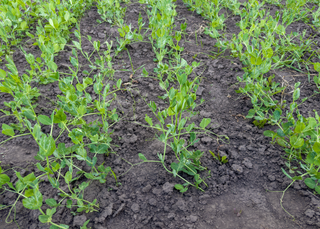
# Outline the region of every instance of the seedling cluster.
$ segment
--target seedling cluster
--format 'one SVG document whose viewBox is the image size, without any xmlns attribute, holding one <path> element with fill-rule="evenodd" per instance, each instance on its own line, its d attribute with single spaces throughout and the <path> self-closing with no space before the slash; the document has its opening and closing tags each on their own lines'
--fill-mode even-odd
<svg viewBox="0 0 320 229">
<path fill-rule="evenodd" d="M 11 206 L 1 206 L 1 210 L 9 207 L 13 211 L 16 204 L 21 198 L 24 208 L 41 211 L 39 221 L 50 224 L 50 229 L 65 228 L 70 226 L 53 222 L 52 218 L 59 206 L 77 207 L 77 212 L 95 212 L 100 208 L 96 200 L 90 202 L 85 199 L 84 191 L 95 179 L 104 184 L 109 176 L 118 184 L 117 177 L 112 168 L 97 159 L 98 154 L 114 153 L 111 135 L 113 125 L 121 121 L 118 111 L 109 107 L 117 101 L 117 93 L 126 89 L 122 85 L 122 80 L 114 81 L 116 57 L 126 51 L 131 59 L 127 46 L 136 42 L 147 42 L 151 44 L 157 66 L 151 74 L 142 66 L 135 70 L 132 65 L 133 74 L 143 67 L 142 76 L 156 78 L 164 92 L 159 98 L 165 100 L 167 105 L 165 109 L 157 107 L 156 102 L 143 98 L 154 116 L 145 115 L 145 123 L 133 121 L 137 125 L 153 129 L 157 138 L 164 146 L 163 152 L 158 152 L 158 160 L 149 160 L 142 154 L 137 155 L 143 161 L 132 166 L 144 163 L 160 163 L 166 171 L 181 180 L 174 187 L 182 193 L 192 186 L 202 191 L 206 187 L 205 177 L 200 176 L 206 168 L 201 165 L 201 157 L 205 152 L 193 148 L 200 134 L 227 143 L 229 139 L 226 135 L 215 134 L 208 128 L 212 119 L 206 118 L 199 120 L 199 125 L 191 121 L 195 108 L 205 101 L 197 99 L 196 93 L 201 81 L 201 75 L 191 76 L 202 62 L 188 63 L 182 56 L 184 49 L 179 43 L 186 35 L 187 22 L 176 25 L 177 19 L 176 4 L 174 0 L 141 0 L 137 3 L 146 11 L 147 19 L 139 15 L 137 29 L 125 22 L 126 8 L 133 2 L 113 0 L 80 0 L 70 1 L 50 0 L 0 0 L 0 61 L 5 62 L 6 70 L 0 69 L 0 91 L 11 95 L 12 101 L 3 103 L 8 108 L 0 111 L 6 116 L 15 116 L 17 124 L 2 124 L 2 133 L 9 137 L 1 145 L 14 138 L 30 135 L 39 147 L 36 166 L 41 175 L 31 173 L 23 177 L 19 172 L 14 172 L 19 180 L 14 183 L 0 166 L 0 189 L 18 194 L 17 200 Z M 283 171 L 292 181 L 303 180 L 307 186 L 320 194 L 320 136 L 319 129 L 320 117 L 316 111 L 307 118 L 299 113 L 299 106 L 309 98 L 300 98 L 301 82 L 292 85 L 281 83 L 272 72 L 284 68 L 290 68 L 307 76 L 310 83 L 314 83 L 320 89 L 320 63 L 312 61 L 319 58 L 316 40 L 305 31 L 299 32 L 289 32 L 294 22 L 302 22 L 316 30 L 320 28 L 320 5 L 312 7 L 312 1 L 302 0 L 287 0 L 283 3 L 277 0 L 268 0 L 261 2 L 250 0 L 243 3 L 233 0 L 184 0 L 185 6 L 203 17 L 207 23 L 203 31 L 216 41 L 217 57 L 228 52 L 244 64 L 244 75 L 238 77 L 239 85 L 237 92 L 249 96 L 253 107 L 245 117 L 253 119 L 253 124 L 260 128 L 272 125 L 278 130 L 266 130 L 263 134 L 282 147 L 286 154 L 287 163 Z M 119 37 L 116 42 L 94 40 L 89 36 L 82 36 L 79 22 L 85 11 L 95 5 L 101 17 L 96 23 L 107 22 L 118 29 Z M 48 84 L 57 81 L 61 93 L 54 102 L 56 107 L 47 115 L 38 114 L 35 110 L 40 92 L 36 84 Z M 21 40 L 40 48 L 41 56 L 37 57 L 21 48 L 30 67 L 24 74 L 19 73 L 12 57 L 13 50 L 21 44 Z M 68 46 L 73 51 L 69 59 L 71 64 L 66 71 L 59 71 L 54 57 Z M 44 199 L 38 184 L 45 178 L 56 189 L 60 199 Z M 240 32 L 229 37 L 226 31 L 226 20 L 233 16 L 238 16 Z M 227 157 L 211 151 L 214 160 L 221 164 L 228 163 Z M 92 45 L 93 50 L 90 54 L 82 48 L 84 38 Z M 84 171 L 78 167 L 76 161 L 84 161 L 92 170 Z M 177 160 L 167 166 L 167 156 L 171 149 Z M 70 143 L 59 142 L 64 133 L 71 139 Z M 267 8 L 272 4 L 280 9 L 273 14 Z M 285 101 L 284 96 L 289 90 L 292 95 L 290 102 Z M 79 56 L 87 61 L 88 66 L 80 66 Z M 311 67 L 319 73 L 311 79 Z M 46 212 L 42 210 L 43 200 L 48 206 Z M 49 126 L 49 134 L 42 131 L 44 126 Z M 101 45 L 107 46 L 107 51 L 101 51 Z M 319 91 L 315 91 L 311 97 L 319 95 Z M 75 28 L 72 39 L 70 28 Z M 87 121 L 92 116 L 96 121 Z M 81 227 L 86 228 L 88 221 Z M 182 173 L 189 175 L 189 180 Z M 85 77 L 79 78 L 80 73 Z"/>
</svg>

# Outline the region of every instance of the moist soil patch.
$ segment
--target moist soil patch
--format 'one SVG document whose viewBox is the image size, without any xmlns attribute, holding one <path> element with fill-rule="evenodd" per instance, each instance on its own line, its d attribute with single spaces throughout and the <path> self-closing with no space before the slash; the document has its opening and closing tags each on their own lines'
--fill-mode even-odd
<svg viewBox="0 0 320 229">
<path fill-rule="evenodd" d="M 113 141 L 115 153 L 107 156 L 101 155 L 97 160 L 111 167 L 117 175 L 121 185 L 116 186 L 111 176 L 105 185 L 94 181 L 85 191 L 86 198 L 91 201 L 97 197 L 100 207 L 99 212 L 85 214 L 81 213 L 70 214 L 75 210 L 60 206 L 52 221 L 68 225 L 72 228 L 79 228 L 86 220 L 90 219 L 88 226 L 95 229 L 111 228 L 116 229 L 139 228 L 197 228 L 240 229 L 320 228 L 320 199 L 309 190 L 303 182 L 297 181 L 286 192 L 283 201 L 284 210 L 280 205 L 281 192 L 273 192 L 284 190 L 291 182 L 280 169 L 285 166 L 284 152 L 280 147 L 270 144 L 270 139 L 262 135 L 263 131 L 273 127 L 267 126 L 261 129 L 252 124 L 252 120 L 244 118 L 252 106 L 249 98 L 235 93 L 238 86 L 236 77 L 243 74 L 241 61 L 229 57 L 226 52 L 217 58 L 211 58 L 216 51 L 215 40 L 201 32 L 201 26 L 206 23 L 202 17 L 188 10 L 181 1 L 177 1 L 177 24 L 187 21 L 187 34 L 180 44 L 184 49 L 182 56 L 189 64 L 196 60 L 202 64 L 193 74 L 201 76 L 201 83 L 197 93 L 197 100 L 204 99 L 204 103 L 196 108 L 197 115 L 191 118 L 198 125 L 203 118 L 211 118 L 211 128 L 216 134 L 229 136 L 229 144 L 204 136 L 200 136 L 200 141 L 194 146 L 205 153 L 201 160 L 202 164 L 211 172 L 203 192 L 193 188 L 182 194 L 173 186 L 181 181 L 165 171 L 161 164 L 147 163 L 132 167 L 128 162 L 132 164 L 141 162 L 137 153 L 142 153 L 148 160 L 157 160 L 157 153 L 163 150 L 163 144 L 156 139 L 155 132 L 136 123 L 144 123 L 145 115 L 154 116 L 145 102 L 153 101 L 161 108 L 166 108 L 168 104 L 158 97 L 164 94 L 157 79 L 141 77 L 142 69 L 137 70 L 132 76 L 129 54 L 131 58 L 133 68 L 136 69 L 143 65 L 148 72 L 152 73 L 157 64 L 153 60 L 155 55 L 150 44 L 145 42 L 135 43 L 127 47 L 128 51 L 123 51 L 113 62 L 115 70 L 129 70 L 116 72 L 114 80 L 122 79 L 128 90 L 119 93 L 115 107 L 120 111 L 121 120 L 114 126 Z M 6 169 L 12 168 L 24 175 L 37 171 L 34 158 L 38 151 L 38 146 L 29 136 L 10 140 L 0 147 L 1 166 Z M 7 220 L 10 224 L 5 223 L 8 210 L 0 211 L 0 228 L 19 228 L 27 229 L 50 228 L 38 220 L 39 212 L 25 209 L 19 200 L 16 207 Z M 116 42 L 118 35 L 117 28 L 105 23 L 99 24 L 95 21 L 101 17 L 93 7 L 81 20 L 81 32 L 83 36 L 90 35 L 95 40 Z M 46 85 L 37 85 L 41 93 L 38 102 L 37 112 L 48 116 L 55 107 L 50 101 L 55 101 L 57 95 L 61 94 L 57 82 Z M 146 19 L 146 15 L 140 4 L 132 4 L 126 13 L 126 22 L 136 29 L 139 13 Z M 285 79 L 291 85 L 298 81 L 306 82 L 305 76 L 292 77 L 297 73 L 289 69 L 284 69 L 276 72 L 280 80 Z M 66 68 L 70 63 L 71 48 L 67 47 L 55 59 L 59 69 Z M 45 198 L 57 198 L 57 194 L 48 181 L 44 179 L 39 186 Z M 226 22 L 226 36 L 239 33 L 240 29 L 236 25 L 239 18 L 230 16 Z M 19 72 L 24 72 L 28 65 L 22 52 L 17 50 L 13 57 Z M 319 94 L 308 101 L 301 109 L 302 114 L 314 109 L 319 110 Z M 0 204 L 13 204 L 17 197 L 14 193 L 5 192 L 0 195 Z M 221 155 L 227 155 L 228 163 L 221 164 L 211 156 L 208 150 Z M 317 87 L 307 82 L 301 91 L 301 96 L 306 97 Z M 35 47 L 25 47 L 25 51 L 39 56 L 41 52 Z M 1 118 L 1 123 L 16 123 L 10 116 Z M 94 50 L 85 40 L 81 47 L 87 51 Z M 173 152 L 168 151 L 168 164 L 175 160 Z M 71 140 L 65 134 L 58 141 L 67 143 Z M 0 94 L 2 102 L 11 100 L 7 94 Z M 14 183 L 14 172 L 9 169 L 8 174 Z M 79 167 L 86 171 L 86 163 L 79 163 Z M 0 134 L 0 142 L 8 138 Z M 305 25 L 302 23 L 296 27 L 301 30 Z M 296 218 L 294 219 L 287 214 L 284 209 Z M 43 128 L 45 134 L 51 130 Z M 79 63 L 85 65 L 85 58 Z M 1 102 L 0 108 L 6 109 Z"/>
</svg>

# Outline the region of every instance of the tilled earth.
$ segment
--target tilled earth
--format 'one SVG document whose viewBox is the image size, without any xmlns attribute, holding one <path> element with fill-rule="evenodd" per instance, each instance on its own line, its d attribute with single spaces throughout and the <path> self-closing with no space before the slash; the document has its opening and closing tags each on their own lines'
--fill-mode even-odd
<svg viewBox="0 0 320 229">
<path fill-rule="evenodd" d="M 188 21 L 186 41 L 182 40 L 180 46 L 185 48 L 182 56 L 189 64 L 193 61 L 201 61 L 201 66 L 194 74 L 203 76 L 197 93 L 198 101 L 203 98 L 206 102 L 196 108 L 199 114 L 191 119 L 197 124 L 204 118 L 212 118 L 211 129 L 217 134 L 230 136 L 230 144 L 222 143 L 202 135 L 195 147 L 205 152 L 201 164 L 211 171 L 211 177 L 206 180 L 207 186 L 204 193 L 191 187 L 184 195 L 174 189 L 174 184 L 181 181 L 166 173 L 161 164 L 145 163 L 134 167 L 128 172 L 124 174 L 131 167 L 126 161 L 133 164 L 141 162 L 137 153 L 143 153 L 148 160 L 157 159 L 157 153 L 163 150 L 163 143 L 156 141 L 155 132 L 132 122 L 144 123 L 145 114 L 153 116 L 144 100 L 156 102 L 158 107 L 165 108 L 168 104 L 157 97 L 164 94 L 156 79 L 140 77 L 141 69 L 131 78 L 131 72 L 118 71 L 115 76 L 115 80 L 122 79 L 128 90 L 118 94 L 118 100 L 114 106 L 120 111 L 121 121 L 114 126 L 113 143 L 120 147 L 115 147 L 116 154 L 98 157 L 99 162 L 105 161 L 119 177 L 120 186 L 116 186 L 111 176 L 106 184 L 95 182 L 85 190 L 85 199 L 92 200 L 97 198 L 100 205 L 100 212 L 84 214 L 70 214 L 76 209 L 59 208 L 53 219 L 54 222 L 66 224 L 73 228 L 79 228 L 86 220 L 90 219 L 89 227 L 96 229 L 111 228 L 115 229 L 138 228 L 184 228 L 255 229 L 316 228 L 320 227 L 320 199 L 307 189 L 303 182 L 297 181 L 285 194 L 282 207 L 296 218 L 291 218 L 280 206 L 281 192 L 272 192 L 284 190 L 291 182 L 281 171 L 281 167 L 285 167 L 284 153 L 279 146 L 269 144 L 270 139 L 262 135 L 263 131 L 273 127 L 267 126 L 261 129 L 252 124 L 252 120 L 244 118 L 251 106 L 250 99 L 234 92 L 238 88 L 236 77 L 243 74 L 241 62 L 224 54 L 215 60 L 202 53 L 213 55 L 215 40 L 204 34 L 198 33 L 196 42 L 194 31 L 198 31 L 205 22 L 200 16 L 187 10 L 181 1 L 177 1 L 177 18 Z M 5 168 L 13 167 L 23 175 L 36 171 L 34 156 L 38 150 L 37 146 L 28 136 L 10 140 L 0 148 L 1 166 Z M 16 206 L 15 213 L 8 218 L 11 224 L 4 223 L 8 210 L 0 211 L 0 228 L 18 228 L 17 224 L 24 229 L 50 228 L 38 221 L 39 212 L 25 209 L 20 200 Z M 118 34 L 117 29 L 105 23 L 96 24 L 99 15 L 93 7 L 81 20 L 81 31 L 83 36 L 90 35 L 94 39 L 115 41 Z M 136 43 L 127 47 L 135 69 L 143 65 L 150 74 L 157 65 L 152 60 L 155 56 L 149 43 Z M 48 99 L 55 100 L 57 95 L 61 93 L 56 83 L 45 85 L 36 85 L 42 94 L 39 98 L 37 112 L 49 115 L 54 107 Z M 316 89 L 316 85 L 308 83 L 305 76 L 293 77 L 296 73 L 286 69 L 275 72 L 279 81 L 288 82 L 292 85 L 299 80 L 304 84 L 301 94 L 302 99 Z M 137 4 L 127 8 L 126 21 L 136 28 L 139 11 L 146 20 L 145 11 Z M 124 52 L 113 60 L 115 69 L 131 69 L 128 53 Z M 70 64 L 68 59 L 72 50 L 67 48 L 55 58 L 60 70 Z M 44 198 L 57 198 L 57 194 L 48 181 L 44 180 L 40 185 Z M 313 109 L 319 110 L 319 95 L 308 100 L 302 109 L 302 114 L 306 114 Z M 226 23 L 226 36 L 239 33 L 239 28 L 235 25 L 238 17 L 229 17 Z M 15 51 L 14 59 L 18 69 L 22 73 L 28 66 L 21 51 Z M 13 204 L 18 195 L 3 192 L 0 196 L 0 204 Z M 222 165 L 212 157 L 208 150 L 227 156 L 229 161 Z M 1 123 L 14 123 L 15 119 L 8 117 L 0 118 Z M 40 51 L 34 47 L 25 50 L 39 57 Z M 174 153 L 169 151 L 167 160 L 169 164 L 174 161 Z M 11 101 L 10 95 L 0 94 L 1 101 Z M 82 48 L 87 51 L 94 49 L 84 41 Z M 70 139 L 66 136 L 62 136 L 59 141 L 69 143 Z M 78 165 L 84 170 L 89 169 L 84 162 Z M 12 169 L 7 173 L 15 183 Z M 297 28 L 309 29 L 302 22 Z M 6 139 L 6 135 L 0 134 L 0 142 Z M 45 128 L 41 130 L 46 133 L 50 131 Z M 2 103 L 0 108 L 5 109 Z"/>
</svg>

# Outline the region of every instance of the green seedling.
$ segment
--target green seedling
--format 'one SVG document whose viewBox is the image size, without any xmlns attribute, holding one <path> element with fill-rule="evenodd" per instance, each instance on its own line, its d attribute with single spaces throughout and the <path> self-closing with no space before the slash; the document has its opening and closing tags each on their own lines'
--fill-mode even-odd
<svg viewBox="0 0 320 229">
<path fill-rule="evenodd" d="M 204 179 L 200 178 L 199 172 L 205 169 L 200 163 L 200 159 L 204 152 L 197 150 L 192 150 L 189 148 L 199 141 L 196 136 L 201 133 L 204 133 L 210 135 L 215 135 L 217 139 L 224 138 L 228 139 L 227 136 L 216 135 L 209 130 L 205 129 L 210 123 L 211 119 L 204 118 L 197 127 L 195 123 L 187 124 L 190 119 L 186 114 L 191 113 L 196 106 L 196 91 L 199 85 L 198 77 L 190 82 L 187 77 L 198 64 L 194 62 L 190 67 L 182 58 L 180 66 L 184 66 L 175 72 L 179 86 L 177 89 L 173 87 L 168 90 L 168 84 L 161 80 L 159 84 L 167 93 L 167 99 L 170 106 L 164 110 L 159 110 L 154 102 L 150 102 L 148 105 L 157 119 L 158 123 L 154 123 L 152 118 L 146 115 L 145 119 L 149 126 L 150 127 L 160 132 L 161 134 L 157 136 L 158 140 L 164 144 L 164 152 L 158 154 L 161 163 L 167 172 L 171 173 L 174 177 L 178 177 L 185 182 L 183 185 L 179 184 L 175 186 L 181 193 L 187 191 L 189 185 L 190 185 L 203 190 L 200 186 L 201 182 L 205 185 Z M 168 169 L 165 162 L 168 147 L 172 149 L 176 157 L 177 162 L 173 162 Z M 194 184 L 179 175 L 180 171 L 194 177 Z M 168 120 L 170 124 L 165 124 L 166 120 Z M 188 135 L 189 137 L 185 140 Z"/>
<path fill-rule="evenodd" d="M 217 155 L 216 155 L 210 150 L 209 149 L 210 154 L 217 160 L 222 164 L 224 164 L 228 162 L 227 157 L 226 155 L 221 157 L 220 154 L 220 153 L 219 151 Z"/>
</svg>

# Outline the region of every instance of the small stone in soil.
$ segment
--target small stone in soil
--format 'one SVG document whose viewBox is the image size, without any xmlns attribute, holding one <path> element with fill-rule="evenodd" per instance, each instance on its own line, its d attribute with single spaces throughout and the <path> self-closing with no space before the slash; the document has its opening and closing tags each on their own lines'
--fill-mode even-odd
<svg viewBox="0 0 320 229">
<path fill-rule="evenodd" d="M 232 168 L 236 173 L 241 174 L 243 173 L 243 169 L 240 165 L 234 164 L 233 163 Z"/>
<path fill-rule="evenodd" d="M 275 176 L 273 175 L 269 175 L 268 178 L 270 181 L 275 181 Z"/>
<path fill-rule="evenodd" d="M 246 167 L 251 169 L 253 166 L 251 162 L 248 158 L 245 158 L 242 163 L 242 165 L 243 163 Z"/>
<path fill-rule="evenodd" d="M 131 210 L 136 213 L 138 213 L 140 209 L 140 208 L 139 204 L 135 203 L 131 206 Z"/>
<path fill-rule="evenodd" d="M 194 223 L 195 222 L 198 220 L 198 217 L 194 215 L 190 215 L 190 221 Z"/>
<path fill-rule="evenodd" d="M 108 207 L 104 209 L 102 213 L 101 213 L 99 217 L 96 221 L 97 222 L 98 222 L 102 223 L 107 217 L 112 215 L 113 203 L 111 203 Z"/>
<path fill-rule="evenodd" d="M 157 203 L 156 199 L 152 198 L 150 199 L 149 200 L 149 204 L 153 206 L 156 206 L 157 204 Z"/>
<path fill-rule="evenodd" d="M 212 115 L 211 114 L 210 112 L 207 112 L 203 110 L 201 111 L 200 112 L 200 116 L 205 117 L 203 118 L 208 118 Z"/>
<path fill-rule="evenodd" d="M 187 210 L 187 206 L 185 202 L 186 201 L 184 201 L 181 199 L 179 199 L 174 206 L 180 209 L 180 210 L 185 211 Z"/>
<path fill-rule="evenodd" d="M 174 218 L 175 217 L 175 213 L 172 212 L 168 214 L 168 219 Z"/>
<path fill-rule="evenodd" d="M 203 91 L 205 88 L 201 87 L 200 86 L 197 90 L 196 95 L 201 96 Z"/>
<path fill-rule="evenodd" d="M 308 209 L 305 211 L 305 215 L 311 218 L 314 216 L 315 213 L 316 212 L 310 209 Z"/>
<path fill-rule="evenodd" d="M 162 187 L 163 191 L 166 193 L 168 193 L 173 192 L 174 184 L 172 184 L 168 182 L 166 182 Z"/>
<path fill-rule="evenodd" d="M 142 190 L 142 192 L 147 193 L 145 192 L 149 192 L 151 188 L 152 188 L 150 184 L 146 185 Z"/>
<path fill-rule="evenodd" d="M 103 33 L 98 33 L 98 37 L 101 38 L 105 38 L 107 36 Z"/>
</svg>

